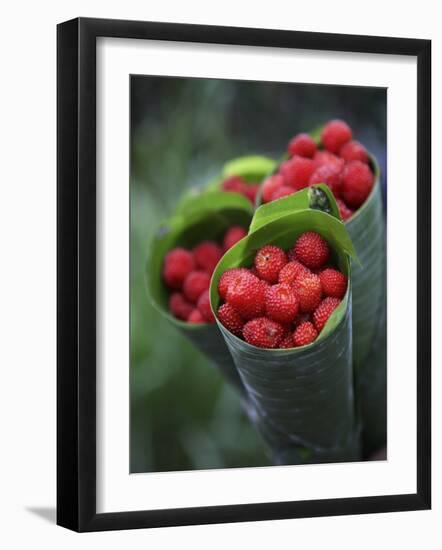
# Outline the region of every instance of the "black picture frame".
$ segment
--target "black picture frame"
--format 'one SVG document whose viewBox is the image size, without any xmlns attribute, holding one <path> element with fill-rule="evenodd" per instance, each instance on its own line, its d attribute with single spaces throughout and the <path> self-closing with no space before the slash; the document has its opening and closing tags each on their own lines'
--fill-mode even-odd
<svg viewBox="0 0 442 550">
<path fill-rule="evenodd" d="M 431 168 L 431 40 L 349 35 L 149 22 L 80 18 L 58 24 L 57 33 L 58 58 L 57 63 L 57 165 L 58 192 L 57 205 L 57 286 L 57 523 L 76 532 L 280 519 L 430 509 L 431 503 Z M 419 187 L 417 203 L 417 493 L 366 497 L 234 505 L 108 513 L 96 513 L 96 194 L 96 41 L 97 37 L 110 37 L 220 44 L 293 48 L 330 51 L 405 55 L 417 57 L 417 183 Z"/>
</svg>

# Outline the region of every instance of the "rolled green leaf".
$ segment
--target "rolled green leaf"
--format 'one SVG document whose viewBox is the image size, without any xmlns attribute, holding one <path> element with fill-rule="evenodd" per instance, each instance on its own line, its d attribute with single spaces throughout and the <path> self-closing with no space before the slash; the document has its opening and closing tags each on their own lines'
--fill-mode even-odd
<svg viewBox="0 0 442 550">
<path fill-rule="evenodd" d="M 364 454 L 368 455 L 386 443 L 386 269 L 385 222 L 382 198 L 379 166 L 374 156 L 369 155 L 370 165 L 375 175 L 374 186 L 367 200 L 345 224 L 355 247 L 359 262 L 355 262 L 352 269 L 353 333 L 353 354 L 358 380 L 358 397 L 360 404 L 363 428 Z M 310 133 L 317 144 L 321 146 L 321 126 Z M 257 204 L 261 204 L 261 197 L 258 193 Z"/>
<path fill-rule="evenodd" d="M 185 215 L 177 215 L 161 223 L 151 243 L 149 256 L 146 266 L 146 275 L 148 295 L 154 307 L 204 354 L 211 360 L 229 381 L 242 392 L 243 386 L 228 349 L 218 329 L 216 324 L 192 324 L 181 321 L 170 314 L 168 306 L 169 292 L 162 280 L 162 271 L 164 258 L 168 251 L 178 246 L 190 249 L 203 240 L 210 239 L 220 241 L 226 230 L 232 225 L 240 225 L 247 229 L 250 223 L 253 213 L 253 208 L 249 201 L 240 195 L 231 193 L 213 192 L 210 197 L 203 195 L 194 198 L 192 202 L 188 202 Z"/>
<path fill-rule="evenodd" d="M 292 246 L 298 236 L 306 231 L 317 231 L 327 240 L 333 252 L 333 261 L 350 278 L 347 291 L 341 303 L 331 316 L 315 342 L 301 348 L 269 350 L 255 347 L 233 335 L 217 320 L 246 390 L 249 404 L 249 415 L 271 449 L 276 463 L 287 464 L 356 460 L 360 457 L 359 427 L 355 401 L 352 359 L 351 297 L 350 256 L 354 254 L 354 249 L 344 225 L 333 215 L 317 209 L 318 197 L 328 210 L 335 212 L 334 200 L 326 186 L 315 186 L 260 208 L 255 214 L 249 234 L 225 254 L 214 271 L 210 290 L 212 309 L 216 312 L 220 301 L 217 289 L 218 282 L 223 272 L 230 268 L 252 265 L 257 250 L 268 243 L 287 249 Z"/>
<path fill-rule="evenodd" d="M 370 163 L 375 175 L 375 182 L 369 197 L 357 212 L 347 221 L 346 226 L 356 249 L 360 264 L 353 264 L 353 335 L 354 359 L 358 383 L 358 396 L 360 403 L 362 422 L 364 455 L 368 455 L 386 444 L 386 290 L 386 244 L 385 221 L 382 198 L 379 167 L 374 157 L 370 157 Z"/>
</svg>

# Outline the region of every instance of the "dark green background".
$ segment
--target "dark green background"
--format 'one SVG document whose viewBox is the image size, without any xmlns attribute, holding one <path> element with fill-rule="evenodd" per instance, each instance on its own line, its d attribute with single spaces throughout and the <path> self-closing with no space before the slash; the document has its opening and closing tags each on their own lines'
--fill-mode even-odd
<svg viewBox="0 0 442 550">
<path fill-rule="evenodd" d="M 314 129 L 331 118 L 342 118 L 350 124 L 356 137 L 377 156 L 384 174 L 386 158 L 386 90 L 373 88 L 138 76 L 132 76 L 131 81 L 131 356 L 130 376 L 131 406 L 131 441 L 130 456 L 131 472 L 161 471 L 270 465 L 264 445 L 243 414 L 236 394 L 223 381 L 211 365 L 162 317 L 153 309 L 147 298 L 144 273 L 150 238 L 157 224 L 172 213 L 181 194 L 187 187 L 204 183 L 217 174 L 225 161 L 238 156 L 257 153 L 278 157 L 284 152 L 291 136 L 298 132 Z"/>
</svg>

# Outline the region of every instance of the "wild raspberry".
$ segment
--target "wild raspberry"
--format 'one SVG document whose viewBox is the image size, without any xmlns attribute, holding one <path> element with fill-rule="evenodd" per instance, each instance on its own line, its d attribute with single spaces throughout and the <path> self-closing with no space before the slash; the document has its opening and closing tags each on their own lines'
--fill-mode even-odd
<svg viewBox="0 0 442 550">
<path fill-rule="evenodd" d="M 167 286 L 172 289 L 180 289 L 186 277 L 195 267 L 194 260 L 192 254 L 183 248 L 176 248 L 172 250 L 165 256 L 163 270 L 163 278 Z"/>
<path fill-rule="evenodd" d="M 170 295 L 169 300 L 169 309 L 172 314 L 177 318 L 182 320 L 186 320 L 194 308 L 192 304 L 186 300 L 182 293 L 178 292 L 175 292 Z"/>
<path fill-rule="evenodd" d="M 310 178 L 315 169 L 315 164 L 311 159 L 298 156 L 295 156 L 281 164 L 279 172 L 281 173 L 284 178 L 285 184 L 296 190 L 302 189 L 308 186 Z"/>
<path fill-rule="evenodd" d="M 267 178 L 262 185 L 262 199 L 264 203 L 271 202 L 273 194 L 276 190 L 284 185 L 284 180 L 283 176 L 279 174 L 275 174 Z"/>
<path fill-rule="evenodd" d="M 311 271 L 298 261 L 294 260 L 287 263 L 280 271 L 278 279 L 279 283 L 285 283 L 291 285 L 293 285 L 297 277 L 302 273 L 308 273 Z"/>
<path fill-rule="evenodd" d="M 226 300 L 228 288 L 231 282 L 232 282 L 237 278 L 241 276 L 241 274 L 250 272 L 245 268 L 233 268 L 224 272 L 221 276 L 218 283 L 218 292 L 220 296 L 223 300 Z"/>
<path fill-rule="evenodd" d="M 217 313 L 219 321 L 232 333 L 237 336 L 241 338 L 244 324 L 244 321 L 235 309 L 229 304 L 225 303 L 219 308 Z"/>
<path fill-rule="evenodd" d="M 294 247 L 296 258 L 307 267 L 311 269 L 315 269 L 323 266 L 328 261 L 330 254 L 329 246 L 325 240 L 318 233 L 310 231 L 302 234 L 297 240 Z"/>
<path fill-rule="evenodd" d="M 203 241 L 193 249 L 193 255 L 197 268 L 205 271 L 211 274 L 222 256 L 222 250 L 220 246 L 216 243 L 212 241 Z"/>
<path fill-rule="evenodd" d="M 193 309 L 189 316 L 186 320 L 190 323 L 199 324 L 204 324 L 206 321 L 201 313 L 198 309 Z"/>
<path fill-rule="evenodd" d="M 321 140 L 324 147 L 329 151 L 333 153 L 338 153 L 344 144 L 352 139 L 352 132 L 349 126 L 344 121 L 338 120 L 332 120 L 326 124 L 321 134 Z"/>
<path fill-rule="evenodd" d="M 237 226 L 231 226 L 227 231 L 224 236 L 223 241 L 223 250 L 226 251 L 236 244 L 240 240 L 247 235 L 247 231 L 243 227 L 235 225 Z"/>
<path fill-rule="evenodd" d="M 318 276 L 312 273 L 307 274 L 300 274 L 296 280 L 293 286 L 294 289 L 299 302 L 299 308 L 301 312 L 311 312 L 315 310 L 321 301 L 322 293 L 322 289 L 320 280 Z"/>
<path fill-rule="evenodd" d="M 304 346 L 309 344 L 315 341 L 318 335 L 318 333 L 316 329 L 312 323 L 307 321 L 302 323 L 298 325 L 293 335 L 293 340 L 296 347 Z"/>
<path fill-rule="evenodd" d="M 287 284 L 277 284 L 268 288 L 266 294 L 266 313 L 269 318 L 280 323 L 289 323 L 293 321 L 298 313 L 299 305 L 297 297 L 293 287 Z"/>
<path fill-rule="evenodd" d="M 322 150 L 318 150 L 315 154 L 313 158 L 314 163 L 317 168 L 325 164 L 335 164 L 342 168 L 344 167 L 345 161 L 341 158 L 328 151 Z"/>
<path fill-rule="evenodd" d="M 350 207 L 357 208 L 366 200 L 373 186 L 374 180 L 374 176 L 368 165 L 360 161 L 356 160 L 348 163 L 345 167 L 342 174 L 342 195 L 345 201 Z"/>
<path fill-rule="evenodd" d="M 198 299 L 197 303 L 197 307 L 206 322 L 213 323 L 215 320 L 210 304 L 210 297 L 209 290 L 205 290 Z"/>
<path fill-rule="evenodd" d="M 242 273 L 239 277 L 235 277 L 233 281 L 229 283 L 226 300 L 244 319 L 248 320 L 263 314 L 265 310 L 265 299 L 266 289 L 260 280 L 250 273 Z"/>
<path fill-rule="evenodd" d="M 243 333 L 244 339 L 250 344 L 262 348 L 277 348 L 279 344 L 284 336 L 284 329 L 282 325 L 265 317 L 259 317 L 246 323 L 243 329 Z"/>
<path fill-rule="evenodd" d="M 339 199 L 337 199 L 337 203 L 339 208 L 340 216 L 343 221 L 350 219 L 354 212 L 354 211 L 349 208 L 348 207 L 343 200 Z"/>
<path fill-rule="evenodd" d="M 329 163 L 318 167 L 312 175 L 310 179 L 310 185 L 321 183 L 323 183 L 328 186 L 335 196 L 339 196 L 341 185 L 341 175 L 342 171 L 340 166 L 336 163 Z"/>
<path fill-rule="evenodd" d="M 296 192 L 294 188 L 286 185 L 277 188 L 273 193 L 271 197 L 271 201 L 274 201 L 293 194 Z"/>
<path fill-rule="evenodd" d="M 278 280 L 279 273 L 287 262 L 287 257 L 284 250 L 276 246 L 270 245 L 266 245 L 258 251 L 255 257 L 254 264 L 260 277 L 265 280 L 271 283 L 276 283 Z"/>
<path fill-rule="evenodd" d="M 363 145 L 357 141 L 353 140 L 348 142 L 342 146 L 339 152 L 340 157 L 344 159 L 347 162 L 358 160 L 365 163 L 369 163 L 369 159 L 367 151 Z"/>
<path fill-rule="evenodd" d="M 326 297 L 319 305 L 316 309 L 313 314 L 313 320 L 316 328 L 318 332 L 321 332 L 329 318 L 333 312 L 341 302 L 338 298 L 330 297 Z"/>
<path fill-rule="evenodd" d="M 201 294 L 207 289 L 209 288 L 210 280 L 210 276 L 207 272 L 203 271 L 192 271 L 186 278 L 183 285 L 183 291 L 186 299 L 193 303 L 196 303 Z"/>
<path fill-rule="evenodd" d="M 281 349 L 289 349 L 294 347 L 293 335 L 290 333 L 283 338 L 278 347 Z"/>
<path fill-rule="evenodd" d="M 347 277 L 339 271 L 331 268 L 325 268 L 319 275 L 324 295 L 341 299 L 344 295 L 346 291 L 347 287 Z"/>
<path fill-rule="evenodd" d="M 311 158 L 315 153 L 317 148 L 315 142 L 308 134 L 304 133 L 300 133 L 291 139 L 288 146 L 288 152 L 291 156 L 298 155 L 302 157 L 307 157 Z"/>
</svg>

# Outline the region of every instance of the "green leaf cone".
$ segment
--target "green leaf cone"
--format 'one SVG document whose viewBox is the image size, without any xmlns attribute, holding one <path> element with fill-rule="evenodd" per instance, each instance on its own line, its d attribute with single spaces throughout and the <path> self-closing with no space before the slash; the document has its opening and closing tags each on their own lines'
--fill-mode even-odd
<svg viewBox="0 0 442 550">
<path fill-rule="evenodd" d="M 162 280 L 162 270 L 164 258 L 167 252 L 178 245 L 189 249 L 203 240 L 210 239 L 220 241 L 226 230 L 233 224 L 241 225 L 247 229 L 252 218 L 253 210 L 249 201 L 238 194 L 217 192 L 210 195 L 210 201 L 205 195 L 197 196 L 187 203 L 186 210 L 181 214 L 164 221 L 160 226 L 151 243 L 149 256 L 146 267 L 146 276 L 148 295 L 154 307 L 204 354 L 208 357 L 236 388 L 243 392 L 243 386 L 228 349 L 218 329 L 216 324 L 190 324 L 177 319 L 169 313 L 168 304 L 169 293 Z"/>
<path fill-rule="evenodd" d="M 364 454 L 367 455 L 386 444 L 386 266 L 385 223 L 382 199 L 379 168 L 373 157 L 371 161 L 375 174 L 375 182 L 372 192 L 364 204 L 346 224 L 349 233 L 356 249 L 360 264 L 354 264 L 352 268 L 353 278 L 353 337 L 354 359 L 358 383 L 358 395 L 360 403 L 363 431 Z"/>
<path fill-rule="evenodd" d="M 334 252 L 334 262 L 350 277 L 347 293 L 339 306 L 334 312 L 316 341 L 308 346 L 286 350 L 267 350 L 254 347 L 233 335 L 217 321 L 247 392 L 250 417 L 271 449 L 276 463 L 284 464 L 355 460 L 360 457 L 359 428 L 355 399 L 352 359 L 351 286 L 349 255 L 354 253 L 351 241 L 343 224 L 332 215 L 310 207 L 311 202 L 316 205 L 316 191 L 310 188 L 294 195 L 262 207 L 256 212 L 251 227 L 251 233 L 225 254 L 216 268 L 211 281 L 211 306 L 216 311 L 219 304 L 217 285 L 220 277 L 227 268 L 251 265 L 256 251 L 265 244 L 275 244 L 288 250 L 300 234 L 309 230 L 317 231 L 326 238 Z M 325 186 L 317 186 L 317 191 L 323 191 L 333 204 L 334 200 Z"/>
<path fill-rule="evenodd" d="M 368 455 L 386 443 L 386 245 L 385 221 L 382 199 L 379 167 L 375 158 L 370 154 L 370 163 L 375 175 L 375 183 L 369 197 L 359 210 L 345 224 L 355 248 L 358 260 L 352 265 L 353 321 L 353 347 L 354 363 L 357 370 L 358 389 L 357 393 L 362 417 L 364 448 L 364 454 Z M 318 127 L 310 134 L 320 147 L 322 127 Z M 257 207 L 261 202 L 261 195 L 257 195 Z M 288 157 L 285 153 L 283 160 Z M 268 175 L 274 172 L 274 168 Z"/>
</svg>

